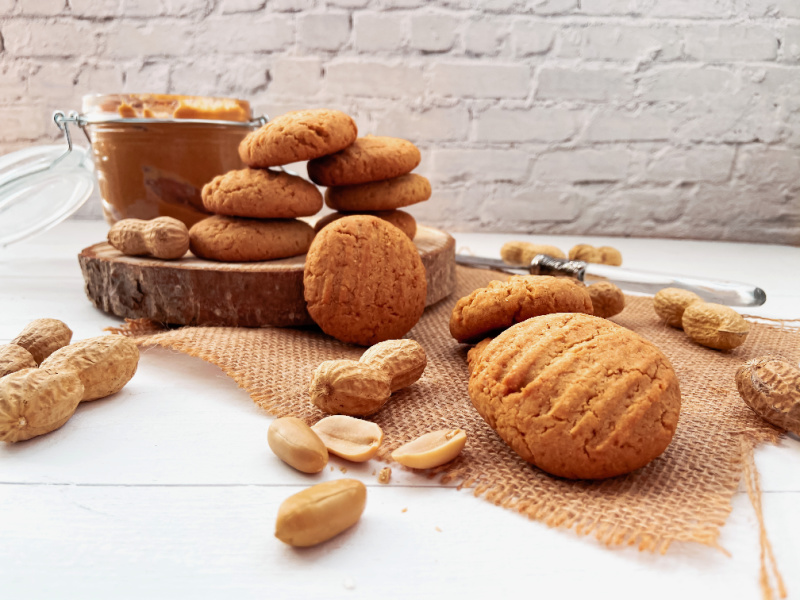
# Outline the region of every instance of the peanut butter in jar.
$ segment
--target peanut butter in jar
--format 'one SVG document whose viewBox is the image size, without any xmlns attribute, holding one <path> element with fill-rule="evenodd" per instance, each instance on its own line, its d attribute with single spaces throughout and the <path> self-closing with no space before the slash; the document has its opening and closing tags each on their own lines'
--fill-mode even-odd
<svg viewBox="0 0 800 600">
<path fill-rule="evenodd" d="M 251 110 L 248 102 L 236 99 L 154 94 L 87 95 L 83 99 L 83 115 L 91 143 L 105 218 L 110 225 L 124 218 L 150 219 L 161 216 L 172 216 L 190 226 L 210 215 L 202 208 L 201 193 L 203 185 L 218 175 L 244 166 L 238 155 L 238 143 L 259 123 L 251 121 Z"/>
</svg>

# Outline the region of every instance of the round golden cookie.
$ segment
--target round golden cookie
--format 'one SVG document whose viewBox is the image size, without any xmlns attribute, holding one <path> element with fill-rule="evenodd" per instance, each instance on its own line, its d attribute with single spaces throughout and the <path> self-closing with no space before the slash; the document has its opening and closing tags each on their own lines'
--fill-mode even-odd
<svg viewBox="0 0 800 600">
<path fill-rule="evenodd" d="M 325 195 L 325 202 L 329 207 L 339 211 L 350 212 L 378 211 L 395 209 L 428 200 L 431 195 L 431 185 L 427 178 L 416 174 L 406 174 L 395 178 L 382 181 L 349 186 L 331 187 L 327 188 Z"/>
<path fill-rule="evenodd" d="M 673 436 L 679 419 L 681 399 L 678 380 L 670 362 L 658 348 L 632 331 L 601 318 L 587 315 L 561 313 L 532 318 L 505 331 L 486 346 L 472 370 L 468 389 L 474 407 L 508 445 L 524 459 L 550 474 L 573 479 L 600 479 L 620 475 L 642 467 L 665 451 Z"/>
<path fill-rule="evenodd" d="M 515 324 L 530 318 L 546 314 L 576 312 L 592 314 L 593 310 L 589 293 L 584 285 L 571 278 L 546 276 L 515 276 L 506 281 L 493 281 L 485 288 L 481 288 L 462 298 L 457 302 L 451 314 L 450 325 L 451 335 L 460 342 L 467 342 L 479 340 L 496 331 L 505 329 Z"/>
<path fill-rule="evenodd" d="M 206 259 L 229 262 L 248 262 L 270 260 L 300 255 L 307 251 L 314 237 L 313 228 L 304 222 L 292 219 L 280 220 L 257 220 L 215 215 L 199 222 L 190 229 L 190 250 L 195 256 Z"/>
<path fill-rule="evenodd" d="M 342 217 L 321 230 L 309 249 L 304 269 L 304 293 L 310 316 L 326 333 L 344 342 L 367 346 L 389 339 L 401 338 L 417 323 L 424 310 L 427 287 L 425 270 L 416 247 L 398 228 L 377 217 L 364 215 Z"/>
<path fill-rule="evenodd" d="M 367 136 L 358 139 L 351 145 L 337 153 L 312 160 L 308 164 L 309 178 L 317 184 L 327 186 L 338 186 L 360 184 L 393 178 L 409 173 L 420 164 L 421 156 L 418 148 L 410 142 L 399 138 Z"/>
<path fill-rule="evenodd" d="M 243 162 L 250 167 L 267 167 L 283 165 L 298 161 L 308 160 L 336 152 L 352 144 L 357 139 L 357 127 L 352 118 L 340 111 L 328 109 L 316 109 L 290 112 L 280 116 L 247 135 L 239 146 L 239 155 Z"/>
<path fill-rule="evenodd" d="M 315 232 L 319 232 L 325 226 L 341 218 L 355 214 L 364 214 L 377 217 L 386 221 L 397 227 L 411 239 L 415 237 L 417 226 L 416 221 L 413 216 L 404 211 L 398 210 L 389 210 L 385 211 L 375 211 L 359 213 L 350 213 L 336 212 L 325 216 L 318 220 L 314 226 Z"/>
<path fill-rule="evenodd" d="M 223 215 L 267 219 L 286 219 L 317 214 L 322 207 L 322 196 L 317 187 L 301 177 L 281 171 L 245 168 L 241 170 L 235 170 L 216 177 L 202 188 L 202 199 L 204 207 L 210 212 Z"/>
</svg>

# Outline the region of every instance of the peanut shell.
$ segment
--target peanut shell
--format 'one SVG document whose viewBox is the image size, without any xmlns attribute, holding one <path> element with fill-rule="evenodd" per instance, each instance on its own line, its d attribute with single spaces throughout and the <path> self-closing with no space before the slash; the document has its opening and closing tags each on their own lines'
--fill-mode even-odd
<svg viewBox="0 0 800 600">
<path fill-rule="evenodd" d="M 329 414 L 340 414 L 356 416 L 365 416 L 375 413 L 384 405 L 391 395 L 391 375 L 383 370 L 357 361 L 339 360 L 337 361 L 326 361 L 320 364 L 314 372 L 310 388 L 310 395 L 312 403 Z"/>
<path fill-rule="evenodd" d="M 712 348 L 722 350 L 730 350 L 743 344 L 749 331 L 749 324 L 739 313 L 727 306 L 712 303 L 696 302 L 686 308 L 682 317 L 682 325 L 685 332 L 691 339 L 700 344 Z"/>
<path fill-rule="evenodd" d="M 32 355 L 24 348 L 15 344 L 0 345 L 0 377 L 28 368 L 35 368 L 37 365 Z"/>
<path fill-rule="evenodd" d="M 72 332 L 66 324 L 59 320 L 50 318 L 43 318 L 35 320 L 28 324 L 18 336 L 10 342 L 28 350 L 38 365 L 46 358 L 56 350 L 69 344 L 72 337 Z"/>
<path fill-rule="evenodd" d="M 427 359 L 424 349 L 417 341 L 406 339 L 384 341 L 374 345 L 361 356 L 359 362 L 382 369 L 390 374 L 391 380 L 390 387 L 393 392 L 411 385 L 420 378 L 427 364 Z"/>
<path fill-rule="evenodd" d="M 591 298 L 594 315 L 603 318 L 609 318 L 621 312 L 625 306 L 625 298 L 622 290 L 610 282 L 602 281 L 587 286 L 587 290 Z"/>
<path fill-rule="evenodd" d="M 40 368 L 55 372 L 75 371 L 84 385 L 84 395 L 81 401 L 89 401 L 105 397 L 118 392 L 134 375 L 138 366 L 139 350 L 135 343 L 128 337 L 117 335 L 109 335 L 82 340 L 62 348 L 52 354 L 48 359 L 41 363 Z"/>
<path fill-rule="evenodd" d="M 83 387 L 76 373 L 54 373 L 34 368 L 30 368 L 11 373 L 0 380 L 0 441 L 13 443 L 26 440 L 52 431 L 61 427 L 74 413 L 83 395 Z"/>
<path fill-rule="evenodd" d="M 749 361 L 737 370 L 736 377 L 737 388 L 744 402 L 755 412 L 766 421 L 782 429 L 800 436 L 800 367 L 781 356 L 764 356 Z"/>
<path fill-rule="evenodd" d="M 658 316 L 665 320 L 668 325 L 682 329 L 682 317 L 684 312 L 687 307 L 695 302 L 702 302 L 702 299 L 696 294 L 690 291 L 678 288 L 664 288 L 655 294 L 654 299 L 654 309 Z"/>
</svg>

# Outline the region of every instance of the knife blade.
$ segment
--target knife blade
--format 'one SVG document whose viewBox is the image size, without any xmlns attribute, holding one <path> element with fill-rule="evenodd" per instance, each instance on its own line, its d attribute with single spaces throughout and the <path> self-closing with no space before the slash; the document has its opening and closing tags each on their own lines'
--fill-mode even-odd
<svg viewBox="0 0 800 600">
<path fill-rule="evenodd" d="M 704 300 L 731 306 L 760 306 L 766 302 L 766 294 L 763 289 L 749 284 L 731 281 L 699 278 L 673 274 L 649 272 L 625 267 L 617 267 L 574 260 L 556 258 L 542 254 L 536 255 L 529 266 L 514 266 L 497 259 L 456 254 L 456 263 L 469 267 L 489 269 L 516 275 L 564 275 L 573 277 L 588 284 L 600 281 L 610 281 L 624 290 L 654 294 L 663 288 L 672 287 L 684 289 L 694 292 Z"/>
</svg>

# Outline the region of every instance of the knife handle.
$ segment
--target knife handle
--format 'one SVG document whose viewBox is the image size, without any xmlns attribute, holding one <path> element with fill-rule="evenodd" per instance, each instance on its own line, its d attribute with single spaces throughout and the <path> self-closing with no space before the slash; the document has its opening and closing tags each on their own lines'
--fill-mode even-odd
<svg viewBox="0 0 800 600">
<path fill-rule="evenodd" d="M 588 284 L 605 280 L 613 282 L 626 290 L 654 294 L 660 290 L 669 287 L 681 288 L 694 292 L 704 300 L 731 306 L 760 306 L 766 301 L 766 293 L 760 288 L 748 284 L 730 281 L 705 279 L 661 273 L 655 273 L 631 269 L 564 259 L 558 259 L 544 255 L 537 255 L 532 261 L 530 268 L 531 274 L 551 275 L 558 274 L 570 275 Z"/>
</svg>

